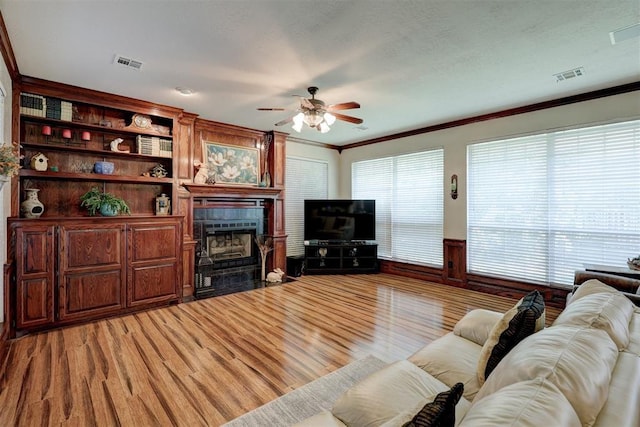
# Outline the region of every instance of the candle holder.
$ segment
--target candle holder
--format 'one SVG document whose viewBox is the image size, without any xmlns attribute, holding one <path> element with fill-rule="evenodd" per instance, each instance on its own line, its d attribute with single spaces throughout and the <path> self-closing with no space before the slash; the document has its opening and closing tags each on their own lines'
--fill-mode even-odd
<svg viewBox="0 0 640 427">
<path fill-rule="evenodd" d="M 70 139 L 71 137 L 71 130 L 69 129 L 63 129 L 62 133 L 62 137 L 66 139 Z"/>
<path fill-rule="evenodd" d="M 41 131 L 42 134 L 45 138 L 45 143 L 48 143 L 49 136 L 51 136 L 52 132 L 52 130 L 50 126 L 46 125 L 43 125 Z"/>
</svg>

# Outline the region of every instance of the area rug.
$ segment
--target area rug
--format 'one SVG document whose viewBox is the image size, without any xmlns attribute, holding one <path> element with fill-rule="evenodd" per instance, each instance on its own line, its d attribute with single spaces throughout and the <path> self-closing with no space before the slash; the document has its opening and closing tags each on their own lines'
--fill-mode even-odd
<svg viewBox="0 0 640 427">
<path fill-rule="evenodd" d="M 357 382 L 372 373 L 387 365 L 387 363 L 371 355 L 353 362 L 337 370 L 288 393 L 227 423 L 222 427 L 246 427 L 267 426 L 271 427 L 282 426 L 289 426 L 305 419 L 321 411 L 330 409 L 341 394 Z"/>
</svg>

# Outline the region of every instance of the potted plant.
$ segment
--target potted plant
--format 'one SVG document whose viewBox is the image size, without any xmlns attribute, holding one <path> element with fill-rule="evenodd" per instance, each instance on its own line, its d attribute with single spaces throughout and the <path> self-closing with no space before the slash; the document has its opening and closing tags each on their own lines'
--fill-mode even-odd
<svg viewBox="0 0 640 427">
<path fill-rule="evenodd" d="M 124 200 L 112 194 L 100 191 L 97 187 L 93 187 L 93 188 L 80 197 L 81 203 L 81 207 L 87 208 L 90 216 L 95 216 L 97 211 L 104 216 L 115 216 L 121 214 L 131 214 L 130 209 Z"/>
<path fill-rule="evenodd" d="M 10 178 L 18 174 L 18 170 L 21 168 L 20 164 L 20 160 L 22 157 L 19 152 L 20 146 L 15 142 L 11 144 L 5 144 L 0 147 L 0 175 L 6 182 Z"/>
</svg>

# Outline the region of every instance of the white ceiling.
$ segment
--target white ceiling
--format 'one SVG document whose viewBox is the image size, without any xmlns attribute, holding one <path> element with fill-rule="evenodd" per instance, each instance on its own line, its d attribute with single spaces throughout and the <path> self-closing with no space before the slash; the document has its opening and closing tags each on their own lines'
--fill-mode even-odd
<svg viewBox="0 0 640 427">
<path fill-rule="evenodd" d="M 608 32 L 640 22 L 640 0 L 335 0 L 201 0 L 127 0 L 0 0 L 0 7 L 21 74 L 122 95 L 184 109 L 203 118 L 263 130 L 278 129 L 305 140 L 342 145 L 450 121 L 615 86 L 640 80 L 640 37 L 611 45 Z M 307 86 L 319 86 L 318 98 L 330 104 L 357 100 L 362 108 L 342 112 L 364 119 L 365 131 L 350 123 L 337 122 L 326 135 L 307 127 L 298 135 L 288 126 L 275 128 L 275 123 L 289 116 L 289 112 L 260 112 L 257 107 L 297 108 L 299 101 L 291 95 L 307 95 Z M 113 64 L 117 54 L 144 62 L 140 72 Z M 583 66 L 583 76 L 557 83 L 554 74 Z M 174 90 L 180 85 L 196 92 L 189 98 Z"/>
</svg>

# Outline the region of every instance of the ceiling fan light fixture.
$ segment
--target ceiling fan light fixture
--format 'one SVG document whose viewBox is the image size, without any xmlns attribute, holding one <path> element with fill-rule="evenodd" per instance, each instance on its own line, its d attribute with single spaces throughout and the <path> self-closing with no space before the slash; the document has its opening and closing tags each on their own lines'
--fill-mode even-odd
<svg viewBox="0 0 640 427">
<path fill-rule="evenodd" d="M 329 125 L 324 121 L 317 126 L 318 130 L 322 133 L 327 133 L 330 129 Z"/>
<path fill-rule="evenodd" d="M 307 111 L 304 115 L 304 122 L 308 124 L 312 128 L 317 126 L 324 121 L 323 116 L 316 111 Z"/>
<path fill-rule="evenodd" d="M 325 112 L 323 117 L 325 122 L 327 123 L 327 125 L 331 126 L 335 123 L 336 119 L 337 118 L 333 115 L 327 112 Z"/>
<path fill-rule="evenodd" d="M 299 133 L 301 132 L 304 123 L 304 119 L 305 117 L 304 113 L 301 112 L 299 113 L 293 117 L 292 121 L 293 121 L 292 129 Z"/>
</svg>

